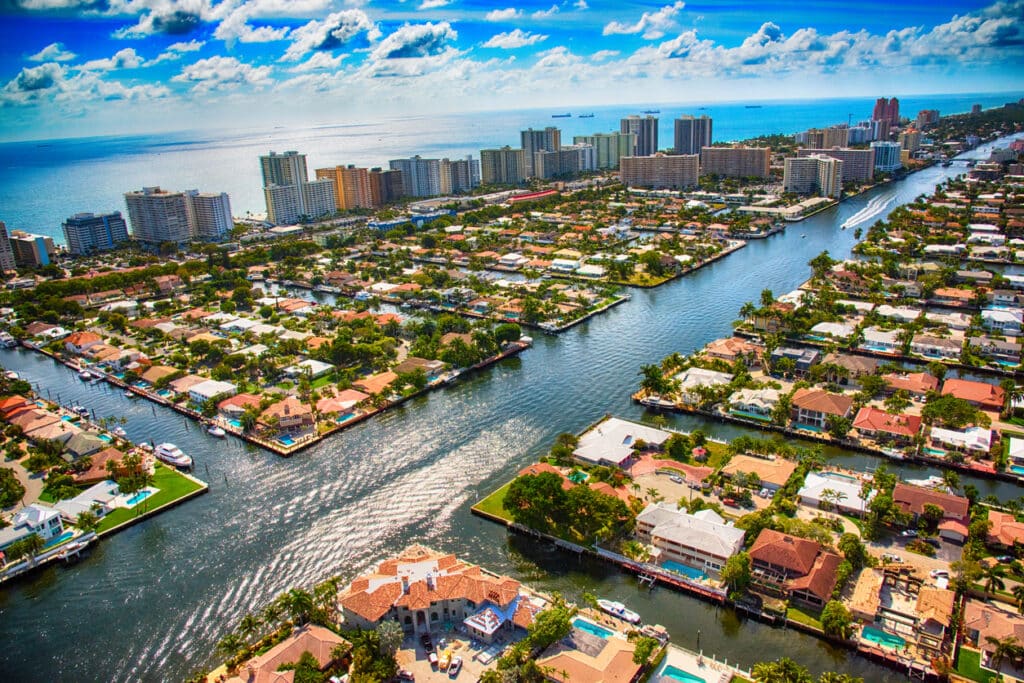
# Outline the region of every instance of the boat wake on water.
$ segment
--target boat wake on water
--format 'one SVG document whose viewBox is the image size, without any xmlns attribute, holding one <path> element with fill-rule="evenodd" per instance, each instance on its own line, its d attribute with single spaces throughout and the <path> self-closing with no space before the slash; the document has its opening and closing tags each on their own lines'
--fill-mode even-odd
<svg viewBox="0 0 1024 683">
<path fill-rule="evenodd" d="M 841 226 L 843 228 L 850 228 L 868 221 L 884 212 L 887 207 L 895 201 L 896 197 L 894 194 L 887 197 L 878 197 L 874 198 L 863 208 L 845 221 Z"/>
</svg>

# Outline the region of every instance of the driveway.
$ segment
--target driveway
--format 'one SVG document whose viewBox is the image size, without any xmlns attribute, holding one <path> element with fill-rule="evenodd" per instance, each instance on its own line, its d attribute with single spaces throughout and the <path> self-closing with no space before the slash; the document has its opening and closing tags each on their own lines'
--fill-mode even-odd
<svg viewBox="0 0 1024 683">
<path fill-rule="evenodd" d="M 912 539 L 902 537 L 897 534 L 886 534 L 883 538 L 867 544 L 868 551 L 874 556 L 880 558 L 884 554 L 892 554 L 901 558 L 904 564 L 914 567 L 922 577 L 927 577 L 930 571 L 934 569 L 943 569 L 948 570 L 951 562 L 961 559 L 963 547 L 940 539 L 941 546 L 936 549 L 936 556 L 931 558 L 905 550 L 906 543 Z"/>
<path fill-rule="evenodd" d="M 30 474 L 19 462 L 0 457 L 0 466 L 12 470 L 18 480 L 25 487 L 25 493 L 20 501 L 15 504 L 6 510 L 15 511 L 21 509 L 23 505 L 28 505 L 37 501 L 44 487 L 43 476 Z"/>
</svg>

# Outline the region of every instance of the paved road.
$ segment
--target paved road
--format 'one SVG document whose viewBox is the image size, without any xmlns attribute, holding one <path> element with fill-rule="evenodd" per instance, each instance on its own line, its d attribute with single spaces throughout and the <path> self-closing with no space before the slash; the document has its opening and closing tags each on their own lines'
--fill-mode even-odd
<svg viewBox="0 0 1024 683">
<path fill-rule="evenodd" d="M 17 461 L 9 460 L 3 457 L 0 461 L 0 466 L 12 470 L 17 478 L 25 488 L 25 493 L 21 500 L 11 507 L 6 509 L 6 511 L 15 511 L 20 509 L 23 505 L 27 505 L 37 501 L 43 488 L 43 481 L 41 475 L 32 475 L 22 466 Z"/>
</svg>

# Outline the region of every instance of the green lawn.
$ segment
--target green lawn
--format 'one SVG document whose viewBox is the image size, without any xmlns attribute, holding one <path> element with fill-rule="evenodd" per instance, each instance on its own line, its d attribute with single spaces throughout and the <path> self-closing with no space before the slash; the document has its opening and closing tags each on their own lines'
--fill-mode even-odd
<svg viewBox="0 0 1024 683">
<path fill-rule="evenodd" d="M 508 521 L 512 521 L 511 516 L 504 510 L 503 505 L 504 498 L 512 482 L 509 482 L 498 489 L 479 502 L 473 507 L 483 512 L 499 517 Z"/>
<path fill-rule="evenodd" d="M 970 650 L 965 647 L 960 650 L 959 657 L 957 663 L 956 673 L 964 677 L 979 683 L 988 683 L 991 677 L 996 676 L 995 672 L 981 667 L 980 662 L 980 652 L 975 650 Z"/>
<path fill-rule="evenodd" d="M 708 451 L 708 461 L 703 464 L 717 470 L 724 464 L 728 456 L 727 445 L 708 441 L 702 446 Z"/>
<path fill-rule="evenodd" d="M 98 532 L 103 532 L 127 521 L 138 515 L 176 500 L 201 488 L 202 487 L 173 469 L 157 462 L 153 485 L 160 490 L 131 509 L 118 508 L 102 519 L 98 528 Z"/>
<path fill-rule="evenodd" d="M 790 606 L 787 611 L 787 617 L 794 621 L 811 626 L 817 629 L 823 629 L 819 619 L 819 615 L 806 608 L 795 606 Z"/>
</svg>

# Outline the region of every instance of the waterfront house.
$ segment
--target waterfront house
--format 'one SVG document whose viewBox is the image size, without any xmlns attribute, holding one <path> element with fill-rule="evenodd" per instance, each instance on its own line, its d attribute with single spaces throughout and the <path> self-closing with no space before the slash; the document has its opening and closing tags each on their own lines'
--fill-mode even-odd
<svg viewBox="0 0 1024 683">
<path fill-rule="evenodd" d="M 261 413 L 258 419 L 260 424 L 266 427 L 273 425 L 282 430 L 287 431 L 299 430 L 313 425 L 313 415 L 310 406 L 302 402 L 297 397 L 289 396 L 271 405 Z"/>
<path fill-rule="evenodd" d="M 836 582 L 835 572 L 842 560 L 838 555 L 823 550 L 821 545 L 816 541 L 796 537 L 767 528 L 762 530 L 748 552 L 752 560 L 754 584 L 761 588 L 777 592 L 794 600 L 816 606 L 822 606 L 829 600 Z"/>
<path fill-rule="evenodd" d="M 380 394 L 387 390 L 394 381 L 398 379 L 398 375 L 390 370 L 365 377 L 353 382 L 352 387 L 367 394 L 374 395 Z"/>
<path fill-rule="evenodd" d="M 122 495 L 117 483 L 108 477 L 102 478 L 72 498 L 58 501 L 54 506 L 64 520 L 70 523 L 76 523 L 79 514 L 90 511 L 98 517 L 104 517 L 118 507 L 118 498 Z"/>
<path fill-rule="evenodd" d="M 839 340 L 845 340 L 854 334 L 856 327 L 855 323 L 829 322 L 825 321 L 817 324 L 810 329 L 810 334 L 825 338 L 831 338 Z"/>
<path fill-rule="evenodd" d="M 141 379 L 151 385 L 152 385 L 164 378 L 178 375 L 182 372 L 174 367 L 158 365 L 153 365 L 144 371 L 141 375 Z"/>
<path fill-rule="evenodd" d="M 944 382 L 941 395 L 951 395 L 964 400 L 977 407 L 988 410 L 1001 410 L 1005 400 L 1005 391 L 999 386 L 982 382 L 960 379 L 948 379 Z"/>
<path fill-rule="evenodd" d="M 406 359 L 394 367 L 393 370 L 396 374 L 406 374 L 421 371 L 429 378 L 436 376 L 444 369 L 445 363 L 439 360 L 431 360 L 413 356 L 408 356 Z"/>
<path fill-rule="evenodd" d="M 63 524 L 59 512 L 52 508 L 44 506 L 38 503 L 33 503 L 19 510 L 14 516 L 9 526 L 0 530 L 0 550 L 4 550 L 11 545 L 34 534 L 38 535 L 45 541 L 49 541 L 63 534 Z"/>
<path fill-rule="evenodd" d="M 730 374 L 697 367 L 690 367 L 676 375 L 674 379 L 679 385 L 678 395 L 683 402 L 689 404 L 699 404 L 703 401 L 699 391 L 700 387 L 711 387 L 728 385 L 734 377 Z"/>
<path fill-rule="evenodd" d="M 71 437 L 65 445 L 64 452 L 61 456 L 68 462 L 76 461 L 84 457 L 91 456 L 99 452 L 108 446 L 108 442 L 100 438 L 97 434 L 90 432 L 81 432 Z"/>
<path fill-rule="evenodd" d="M 19 414 L 36 407 L 34 403 L 19 395 L 12 395 L 0 399 L 0 415 L 4 420 L 8 420 Z"/>
<path fill-rule="evenodd" d="M 991 524 L 986 539 L 989 545 L 1001 548 L 1012 549 L 1018 546 L 1024 546 L 1024 522 L 1018 522 L 1014 514 L 995 510 L 989 508 L 988 519 Z"/>
<path fill-rule="evenodd" d="M 752 417 L 756 419 L 769 420 L 773 411 L 778 403 L 780 396 L 779 390 L 769 388 L 761 389 L 743 389 L 735 392 L 728 397 L 731 412 L 742 417 Z"/>
<path fill-rule="evenodd" d="M 721 471 L 722 475 L 729 478 L 741 473 L 748 478 L 752 475 L 756 475 L 760 481 L 761 486 L 773 492 L 778 490 L 790 479 L 797 466 L 795 462 L 774 456 L 767 457 L 744 454 L 737 454 L 731 458 Z"/>
<path fill-rule="evenodd" d="M 1003 334 L 1016 335 L 1020 333 L 1024 316 L 1024 311 L 1018 308 L 1002 308 L 1000 309 L 986 309 L 981 312 L 982 324 L 987 330 Z"/>
<path fill-rule="evenodd" d="M 814 431 L 822 431 L 827 429 L 827 417 L 831 415 L 841 417 L 849 417 L 852 409 L 853 401 L 852 397 L 841 394 L 837 394 L 817 389 L 802 388 L 797 390 L 791 397 L 791 418 L 796 428 L 808 428 Z"/>
<path fill-rule="evenodd" d="M 187 374 L 168 383 L 167 388 L 176 394 L 187 394 L 192 387 L 207 381 L 207 378 L 199 375 L 191 374 Z"/>
<path fill-rule="evenodd" d="M 94 332 L 88 331 L 80 331 L 73 333 L 64 339 L 64 343 L 65 349 L 70 353 L 78 355 L 95 345 L 102 343 L 102 337 Z"/>
<path fill-rule="evenodd" d="M 454 554 L 445 554 L 414 544 L 395 557 L 381 562 L 373 571 L 357 578 L 340 591 L 339 601 L 344 627 L 372 629 L 385 620 L 396 621 L 408 632 L 423 633 L 446 629 L 457 623 L 464 625 L 473 637 L 488 642 L 532 623 L 535 610 L 530 598 L 521 592 L 521 585 L 514 579 L 495 575 L 459 559 Z"/>
<path fill-rule="evenodd" d="M 896 307 L 885 304 L 879 306 L 874 310 L 878 315 L 884 318 L 897 321 L 901 323 L 908 323 L 917 320 L 921 313 L 921 309 L 906 307 Z"/>
<path fill-rule="evenodd" d="M 770 357 L 773 369 L 781 359 L 786 358 L 793 361 L 795 365 L 795 370 L 798 375 L 805 375 L 810 369 L 814 365 L 819 361 L 821 353 L 818 350 L 810 348 L 784 347 L 778 347 L 772 352 Z"/>
<path fill-rule="evenodd" d="M 910 515 L 914 524 L 925 511 L 925 505 L 933 505 L 943 509 L 943 516 L 939 524 L 939 535 L 947 540 L 962 543 L 966 540 L 969 520 L 969 500 L 965 497 L 899 482 L 894 488 L 892 496 L 894 504 L 903 512 Z"/>
<path fill-rule="evenodd" d="M 981 663 L 990 667 L 994 646 L 989 638 L 998 642 L 1008 637 L 1019 643 L 1024 643 L 1024 617 L 1011 611 L 970 597 L 964 604 L 963 631 L 969 645 L 976 647 L 982 652 Z"/>
<path fill-rule="evenodd" d="M 931 299 L 934 303 L 950 306 L 961 306 L 965 307 L 971 305 L 976 296 L 975 290 L 971 289 L 944 287 L 939 287 L 934 290 Z"/>
<path fill-rule="evenodd" d="M 1015 365 L 1020 363 L 1022 346 L 1015 338 L 1007 339 L 998 339 L 985 335 L 970 337 L 968 343 L 971 351 L 984 358 L 1000 363 Z"/>
<path fill-rule="evenodd" d="M 296 663 L 305 653 L 309 653 L 317 663 L 319 670 L 323 671 L 336 662 L 336 654 L 340 650 L 346 652 L 352 648 L 349 642 L 329 629 L 313 624 L 306 624 L 297 629 L 281 642 L 242 664 L 235 675 L 227 679 L 226 683 L 293 683 L 295 679 L 295 670 L 280 670 L 283 665 Z"/>
<path fill-rule="evenodd" d="M 638 541 L 655 547 L 658 564 L 677 563 L 712 576 L 720 572 L 727 559 L 742 549 L 745 532 L 733 526 L 712 510 L 703 510 L 691 515 L 670 502 L 650 504 L 636 517 L 636 534 Z"/>
<path fill-rule="evenodd" d="M 613 417 L 610 417 L 594 426 L 580 437 L 577 448 L 573 453 L 574 458 L 586 464 L 623 467 L 633 455 L 638 446 L 654 449 L 660 449 L 666 440 L 671 436 L 670 432 Z"/>
<path fill-rule="evenodd" d="M 861 436 L 880 441 L 893 442 L 898 445 L 906 445 L 912 443 L 915 436 L 920 432 L 922 421 L 921 415 L 899 414 L 892 414 L 886 411 L 870 406 L 864 406 L 858 412 L 853 421 L 853 426 Z"/>
<path fill-rule="evenodd" d="M 362 402 L 370 398 L 368 394 L 352 389 L 345 389 L 333 396 L 327 396 L 318 400 L 316 407 L 317 412 L 323 414 L 338 413 L 342 413 L 350 410 Z"/>
<path fill-rule="evenodd" d="M 899 353 L 902 344 L 899 338 L 899 330 L 885 330 L 875 327 L 864 328 L 862 335 L 864 340 L 857 347 L 863 350 L 884 353 Z"/>
<path fill-rule="evenodd" d="M 222 400 L 218 402 L 217 407 L 219 413 L 223 416 L 229 419 L 234 419 L 244 413 L 247 408 L 251 407 L 259 409 L 260 403 L 260 396 L 255 394 L 245 393 L 241 393 Z"/>
<path fill-rule="evenodd" d="M 110 478 L 108 467 L 108 462 L 119 463 L 123 459 L 124 453 L 118 449 L 113 447 L 108 447 L 98 452 L 90 457 L 90 467 L 84 471 L 74 474 L 73 478 L 75 485 L 92 485 Z"/>
<path fill-rule="evenodd" d="M 863 515 L 867 505 L 874 497 L 876 492 L 872 489 L 864 499 L 861 480 L 849 475 L 827 472 L 810 472 L 806 477 L 803 485 L 798 492 L 801 504 L 814 508 L 825 508 L 834 509 L 847 514 Z"/>
<path fill-rule="evenodd" d="M 538 655 L 535 662 L 545 673 L 546 679 L 555 683 L 576 683 L 583 680 L 589 683 L 633 683 L 641 679 L 642 667 L 633 660 L 637 645 L 617 630 L 604 635 L 596 635 L 575 625 L 568 636 L 554 643 Z M 606 632 L 607 627 L 600 627 Z"/>
<path fill-rule="evenodd" d="M 64 445 L 74 436 L 82 432 L 82 429 L 76 425 L 68 421 L 59 419 L 51 420 L 47 419 L 44 423 L 36 423 L 23 431 L 24 436 L 33 442 L 48 441 L 54 441 Z"/>
<path fill-rule="evenodd" d="M 282 370 L 283 374 L 291 378 L 296 378 L 305 376 L 312 380 L 323 376 L 333 371 L 335 367 L 331 364 L 312 359 L 305 359 L 295 364 L 287 367 Z"/>
<path fill-rule="evenodd" d="M 911 338 L 910 352 L 924 357 L 938 359 L 957 359 L 961 353 L 962 341 L 925 334 L 916 334 Z"/>
<path fill-rule="evenodd" d="M 990 285 L 994 275 L 990 272 L 982 270 L 959 270 L 955 272 L 954 279 L 956 282 L 963 283 L 969 282 L 979 284 Z"/>
<path fill-rule="evenodd" d="M 188 390 L 189 398 L 194 404 L 200 406 L 209 401 L 216 401 L 222 398 L 230 397 L 236 393 L 237 388 L 234 383 L 209 379 L 201 382 L 194 385 Z"/>
<path fill-rule="evenodd" d="M 747 340 L 739 337 L 731 337 L 715 340 L 707 344 L 703 351 L 704 357 L 723 360 L 731 365 L 737 360 L 741 360 L 749 367 L 757 367 L 760 363 L 760 355 L 762 348 Z"/>
<path fill-rule="evenodd" d="M 901 390 L 916 398 L 922 399 L 930 392 L 939 390 L 939 379 L 923 371 L 918 373 L 890 373 L 882 376 L 886 383 L 886 393 L 891 394 Z"/>
<path fill-rule="evenodd" d="M 49 425 L 62 421 L 59 416 L 46 410 L 33 407 L 27 410 L 14 415 L 8 420 L 10 424 L 15 425 L 21 428 L 23 433 L 28 433 Z"/>
<path fill-rule="evenodd" d="M 992 430 L 976 426 L 972 426 L 962 430 L 956 430 L 933 427 L 929 435 L 930 443 L 933 448 L 945 450 L 951 450 L 968 454 L 977 457 L 986 457 L 991 450 Z"/>
</svg>

